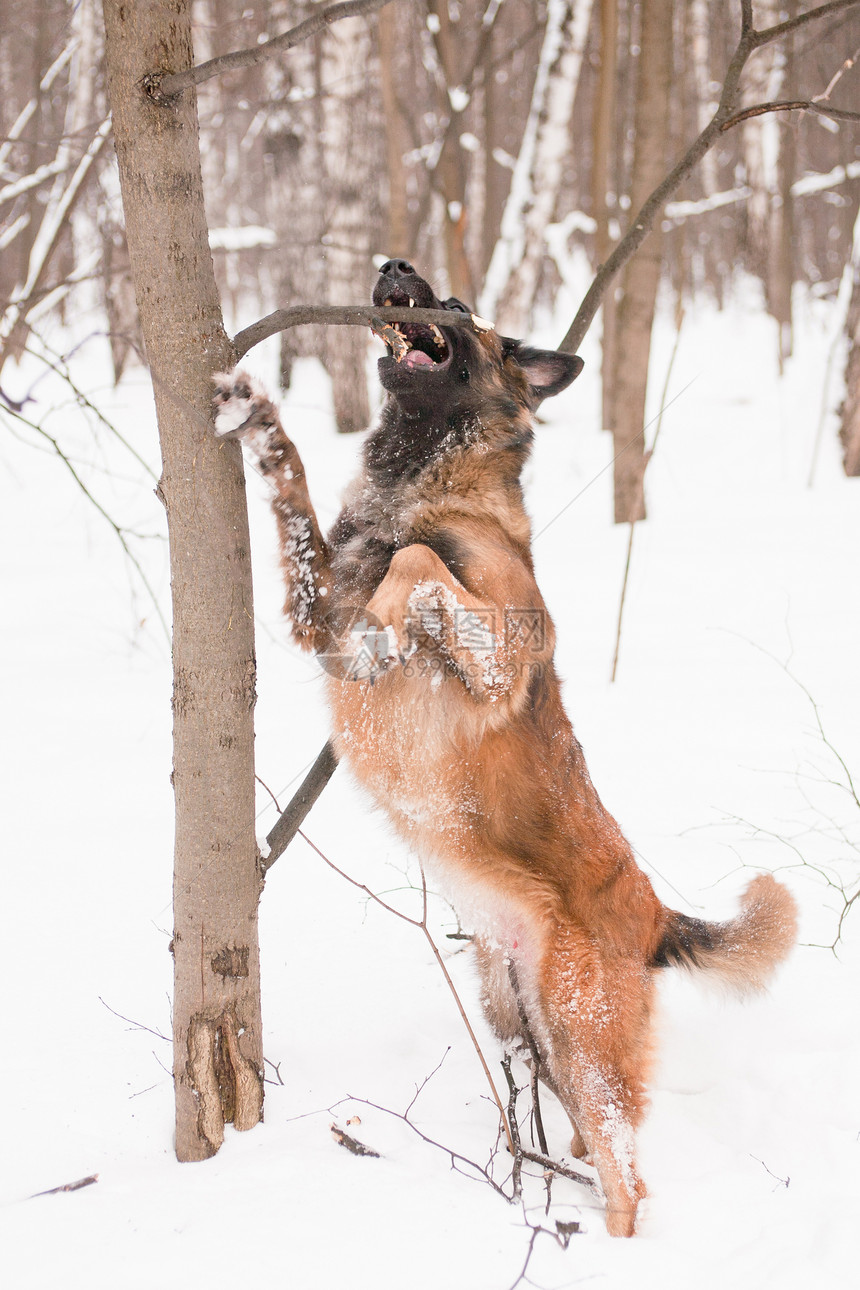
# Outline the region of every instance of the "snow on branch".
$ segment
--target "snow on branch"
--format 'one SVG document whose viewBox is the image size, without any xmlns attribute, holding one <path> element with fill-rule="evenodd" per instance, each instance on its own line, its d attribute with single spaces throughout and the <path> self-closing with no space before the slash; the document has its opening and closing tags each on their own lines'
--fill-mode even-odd
<svg viewBox="0 0 860 1290">
<path fill-rule="evenodd" d="M 674 225 L 688 218 L 748 200 L 752 194 L 752 190 L 747 184 L 736 188 L 715 193 L 708 197 L 696 200 L 687 200 L 666 203 L 664 217 Z M 813 172 L 803 176 L 791 185 L 790 192 L 793 197 L 802 197 L 835 188 L 853 179 L 860 178 L 860 162 L 851 162 L 846 165 L 839 165 L 827 172 Z"/>
</svg>

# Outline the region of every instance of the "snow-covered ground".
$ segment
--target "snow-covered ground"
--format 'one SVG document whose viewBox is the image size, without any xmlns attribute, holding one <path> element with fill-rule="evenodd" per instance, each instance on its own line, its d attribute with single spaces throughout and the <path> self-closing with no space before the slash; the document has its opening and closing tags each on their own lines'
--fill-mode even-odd
<svg viewBox="0 0 860 1290">
<path fill-rule="evenodd" d="M 575 1184 L 556 1179 L 548 1218 L 542 1179 L 528 1184 L 525 1208 L 510 1205 L 397 1117 L 434 1070 L 409 1116 L 425 1136 L 485 1167 L 496 1144 L 497 1123 L 475 1055 L 424 938 L 346 885 L 299 839 L 272 870 L 262 902 L 264 1014 L 269 1072 L 265 1124 L 242 1136 L 229 1130 L 222 1152 L 204 1164 L 178 1166 L 173 1156 L 169 1034 L 171 850 L 169 651 L 162 631 L 113 534 L 46 443 L 19 426 L 27 447 L 4 432 L 0 456 L 3 499 L 5 880 L 7 996 L 2 1053 L 2 1265 L 16 1287 L 196 1286 L 243 1277 L 268 1286 L 504 1290 L 516 1284 L 530 1248 L 530 1224 L 579 1219 L 583 1229 L 565 1249 L 538 1235 L 526 1276 L 538 1287 L 799 1287 L 856 1285 L 860 1156 L 860 922 L 849 914 L 837 957 L 822 947 L 836 935 L 839 896 L 810 865 L 854 885 L 860 878 L 860 809 L 843 787 L 848 767 L 860 785 L 859 481 L 841 478 L 832 415 L 827 419 L 813 487 L 808 487 L 834 310 L 800 301 L 797 352 L 778 379 L 773 326 L 746 294 L 722 314 L 700 306 L 684 323 L 648 484 L 650 520 L 636 531 L 617 682 L 608 684 L 628 531 L 610 524 L 610 439 L 599 431 L 595 349 L 589 340 L 586 373 L 545 412 L 528 478 L 539 580 L 557 624 L 566 700 L 598 786 L 667 904 L 718 919 L 731 912 L 749 866 L 781 869 L 803 907 L 802 944 L 766 996 L 741 1004 L 666 974 L 651 1112 L 639 1140 L 649 1194 L 635 1241 L 608 1239 L 598 1204 Z M 250 477 L 259 631 L 258 774 L 283 801 L 326 737 L 316 666 L 291 649 L 282 625 L 274 536 L 260 480 Z M 335 863 L 413 913 L 410 859 L 340 770 L 306 824 L 309 836 Z M 159 532 L 163 522 L 144 471 L 102 431 L 97 442 L 59 384 L 43 380 L 26 412 L 60 438 L 113 516 L 139 532 Z M 332 518 L 360 444 L 333 434 L 324 378 L 302 363 L 286 412 L 324 522 Z M 147 460 L 156 456 L 151 400 L 139 370 L 111 392 L 100 342 L 80 351 L 77 376 Z M 496 1048 L 480 1018 L 469 952 L 445 937 L 455 920 L 440 902 L 433 924 L 495 1070 Z M 163 543 L 132 540 L 164 605 L 168 601 Z M 329 1133 L 357 1114 L 350 1131 L 381 1153 L 379 1160 L 348 1155 Z M 655 414 L 675 335 L 664 322 L 654 351 Z M 565 1120 L 546 1094 L 543 1109 L 554 1154 L 567 1148 Z M 34 1193 L 96 1173 L 99 1182 L 78 1191 L 32 1198 Z M 35 369 L 6 373 L 7 394 L 26 391 Z M 261 790 L 260 834 L 275 814 Z"/>
</svg>

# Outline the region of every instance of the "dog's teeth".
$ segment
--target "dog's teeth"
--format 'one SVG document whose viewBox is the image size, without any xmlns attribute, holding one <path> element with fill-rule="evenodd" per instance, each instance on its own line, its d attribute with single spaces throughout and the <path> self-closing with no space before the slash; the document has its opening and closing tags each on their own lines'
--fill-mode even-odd
<svg viewBox="0 0 860 1290">
<path fill-rule="evenodd" d="M 430 324 L 430 329 L 436 344 L 439 348 L 444 350 L 446 347 L 446 343 L 438 327 L 434 324 Z"/>
<path fill-rule="evenodd" d="M 384 306 L 386 307 L 391 306 L 392 302 L 390 298 L 386 298 L 384 301 Z"/>
<path fill-rule="evenodd" d="M 409 298 L 409 307 L 412 308 L 415 306 L 415 301 L 411 298 Z"/>
</svg>

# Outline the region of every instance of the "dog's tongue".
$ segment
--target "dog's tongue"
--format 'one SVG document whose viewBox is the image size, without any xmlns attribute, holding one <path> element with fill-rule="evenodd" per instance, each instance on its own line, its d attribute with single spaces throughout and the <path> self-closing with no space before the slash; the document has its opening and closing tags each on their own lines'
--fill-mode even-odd
<svg viewBox="0 0 860 1290">
<path fill-rule="evenodd" d="M 419 350 L 413 349 L 408 352 L 403 361 L 404 365 L 409 368 L 416 368 L 420 366 L 433 366 L 433 360 L 426 354 Z"/>
</svg>

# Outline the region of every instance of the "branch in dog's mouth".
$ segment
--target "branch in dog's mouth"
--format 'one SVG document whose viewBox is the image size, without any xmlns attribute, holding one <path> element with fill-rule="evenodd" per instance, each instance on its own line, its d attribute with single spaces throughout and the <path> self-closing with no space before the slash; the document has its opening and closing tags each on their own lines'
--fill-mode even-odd
<svg viewBox="0 0 860 1290">
<path fill-rule="evenodd" d="M 375 318 L 371 322 L 371 330 L 384 341 L 397 362 L 411 369 L 422 367 L 445 366 L 451 357 L 451 347 L 440 328 L 434 324 L 422 324 L 407 322 L 393 322 L 390 326 Z M 389 306 L 392 301 L 386 300 L 384 305 Z"/>
</svg>

